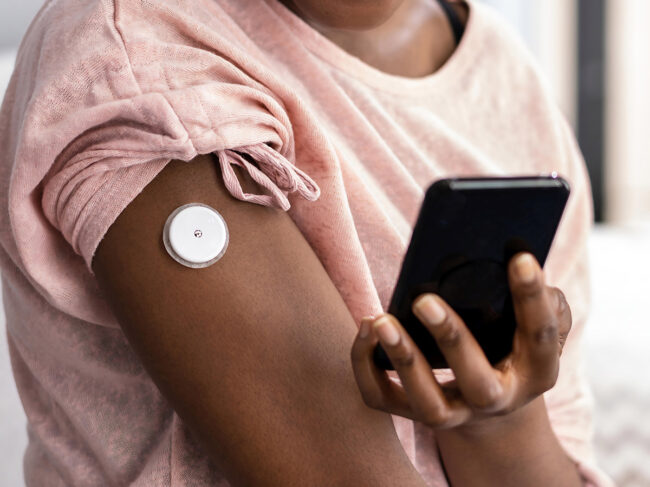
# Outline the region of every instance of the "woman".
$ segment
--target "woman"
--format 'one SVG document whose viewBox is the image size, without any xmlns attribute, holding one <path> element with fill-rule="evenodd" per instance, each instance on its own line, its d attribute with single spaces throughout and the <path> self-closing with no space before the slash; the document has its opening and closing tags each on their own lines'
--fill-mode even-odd
<svg viewBox="0 0 650 487">
<path fill-rule="evenodd" d="M 585 168 L 572 134 L 546 90 L 528 54 L 494 12 L 474 1 L 455 4 L 425 0 L 340 1 L 296 0 L 87 1 L 56 0 L 45 3 L 24 39 L 1 113 L 2 179 L 7 186 L 2 215 L 2 268 L 9 343 L 16 382 L 27 414 L 30 442 L 23 461 L 27 485 L 129 485 L 140 486 L 315 485 L 431 486 L 456 485 L 608 485 L 608 479 L 592 464 L 588 394 L 578 371 L 578 342 L 588 305 L 585 244 L 591 221 L 590 193 Z M 543 275 L 535 262 L 527 261 L 523 277 L 517 277 L 512 263 L 511 285 L 520 305 L 516 351 L 503 370 L 490 367 L 450 308 L 441 302 L 428 323 L 446 350 L 456 376 L 458 396 L 449 401 L 398 323 L 377 320 L 372 330 L 364 316 L 383 317 L 424 191 L 433 180 L 449 175 L 553 172 L 566 176 L 573 190 Z M 162 243 L 162 227 L 174 208 L 197 201 L 217 209 L 228 225 L 231 238 L 225 255 L 209 268 L 189 269 L 170 258 Z M 397 366 L 402 383 L 390 382 L 370 367 L 369 350 L 381 339 Z"/>
</svg>

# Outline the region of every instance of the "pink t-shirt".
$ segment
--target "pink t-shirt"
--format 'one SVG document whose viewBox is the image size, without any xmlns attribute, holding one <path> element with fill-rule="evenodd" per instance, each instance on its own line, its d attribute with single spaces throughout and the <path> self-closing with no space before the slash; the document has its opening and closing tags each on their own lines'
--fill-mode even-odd
<svg viewBox="0 0 650 487">
<path fill-rule="evenodd" d="M 507 25 L 488 7 L 472 0 L 466 32 L 456 52 L 436 74 L 417 79 L 390 75 L 361 62 L 318 33 L 276 0 L 50 0 L 45 3 L 24 38 L 0 116 L 1 247 L 0 258 L 10 351 L 16 383 L 28 418 L 29 445 L 23 459 L 27 485 L 228 486 L 226 478 L 213 466 L 141 366 L 97 286 L 90 266 L 96 247 L 118 215 L 171 159 L 190 161 L 199 154 L 215 153 L 229 190 L 235 198 L 285 209 L 310 243 L 356 320 L 386 309 L 425 189 L 436 179 L 447 176 L 561 173 L 573 186 L 569 204 L 546 265 L 547 281 L 564 289 L 573 312 L 574 326 L 564 350 L 559 381 L 545 396 L 554 430 L 569 455 L 578 463 L 587 485 L 613 485 L 595 465 L 591 442 L 591 395 L 580 369 L 580 340 L 590 307 L 586 243 L 593 215 L 585 166 L 571 130 L 559 112 L 530 57 Z M 404 418 L 393 417 L 400 440 L 414 465 L 430 486 L 447 486 L 437 455 L 434 430 Z M 244 194 L 231 165 L 240 164 L 260 181 L 259 195 Z M 248 164 L 238 153 L 250 154 L 258 164 Z"/>
</svg>

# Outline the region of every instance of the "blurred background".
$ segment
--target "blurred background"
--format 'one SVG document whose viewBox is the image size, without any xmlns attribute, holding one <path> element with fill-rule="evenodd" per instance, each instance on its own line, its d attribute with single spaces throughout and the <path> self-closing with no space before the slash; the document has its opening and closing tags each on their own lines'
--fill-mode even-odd
<svg viewBox="0 0 650 487">
<path fill-rule="evenodd" d="M 650 320 L 644 306 L 650 291 L 650 107 L 650 30 L 646 24 L 650 16 L 650 0 L 479 0 L 493 6 L 514 26 L 536 57 L 554 95 L 577 134 L 591 177 L 597 223 L 591 237 L 589 250 L 592 267 L 592 312 L 584 336 L 585 371 L 593 387 L 596 418 L 595 442 L 599 463 L 621 487 L 650 487 L 650 390 L 646 373 L 650 368 Z M 22 455 L 27 442 L 24 417 L 11 372 L 6 341 L 0 340 L 0 469 L 3 487 L 22 487 Z M 0 94 L 2 98 L 12 71 L 17 47 L 31 19 L 43 4 L 43 0 L 1 0 L 0 5 Z M 4 313 L 0 313 L 0 331 L 4 338 Z"/>
</svg>

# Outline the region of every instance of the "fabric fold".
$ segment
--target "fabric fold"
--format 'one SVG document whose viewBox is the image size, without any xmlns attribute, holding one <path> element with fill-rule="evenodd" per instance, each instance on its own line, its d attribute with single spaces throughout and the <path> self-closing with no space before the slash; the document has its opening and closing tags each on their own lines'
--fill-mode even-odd
<svg viewBox="0 0 650 487">
<path fill-rule="evenodd" d="M 316 255 L 357 324 L 363 316 L 387 310 L 425 190 L 436 178 L 560 172 L 572 186 L 572 195 L 547 261 L 548 281 L 564 290 L 575 322 L 564 349 L 559 382 L 546 396 L 550 421 L 563 447 L 580 468 L 587 486 L 608 487 L 612 485 L 594 461 L 587 385 L 578 373 L 580 337 L 588 316 L 585 244 L 592 216 L 588 176 L 576 142 L 524 46 L 485 2 L 467 0 L 471 11 L 461 45 L 440 71 L 417 80 L 391 75 L 363 63 L 320 34 L 277 0 L 86 0 L 48 1 L 33 21 L 19 51 L 15 69 L 0 114 L 0 256 L 7 327 L 14 373 L 32 433 L 23 468 L 29 485 L 130 485 L 162 485 L 176 487 L 229 487 L 225 475 L 207 457 L 142 366 L 92 274 L 91 261 L 99 242 L 119 215 L 172 159 L 190 163 L 200 154 L 214 154 L 229 193 L 239 200 L 285 210 Z M 437 451 L 435 430 L 407 418 L 394 417 L 395 431 L 407 455 L 429 487 L 448 487 Z M 260 187 L 246 193 L 232 166 L 242 167 Z M 65 417 L 74 417 L 81 434 L 66 428 Z M 50 412 L 54 403 L 63 414 Z"/>
<path fill-rule="evenodd" d="M 320 195 L 320 188 L 307 174 L 294 165 L 279 153 L 270 148 L 267 144 L 257 144 L 236 149 L 221 151 L 216 153 L 221 167 L 225 185 L 231 194 L 238 199 L 267 206 L 272 206 L 287 211 L 291 206 L 287 197 L 289 193 L 297 192 L 301 196 L 310 201 L 316 201 Z M 244 192 L 238 179 L 231 166 L 236 165 L 244 168 L 259 185 L 270 191 L 270 195 L 253 194 Z M 257 164 L 252 163 L 246 159 L 246 154 Z"/>
</svg>

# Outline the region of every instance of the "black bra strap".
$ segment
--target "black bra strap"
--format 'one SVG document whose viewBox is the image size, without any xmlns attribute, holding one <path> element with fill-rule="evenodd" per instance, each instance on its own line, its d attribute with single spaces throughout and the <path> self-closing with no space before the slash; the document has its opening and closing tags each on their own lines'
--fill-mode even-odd
<svg viewBox="0 0 650 487">
<path fill-rule="evenodd" d="M 446 15 L 452 28 L 457 46 L 461 39 L 464 32 L 465 27 L 459 16 L 453 7 L 445 0 L 438 0 L 439 3 Z"/>
</svg>

